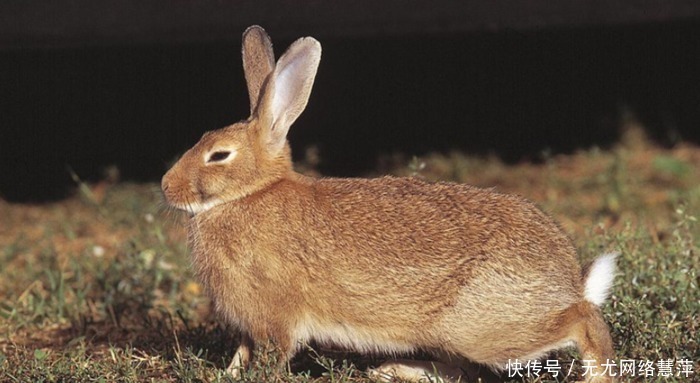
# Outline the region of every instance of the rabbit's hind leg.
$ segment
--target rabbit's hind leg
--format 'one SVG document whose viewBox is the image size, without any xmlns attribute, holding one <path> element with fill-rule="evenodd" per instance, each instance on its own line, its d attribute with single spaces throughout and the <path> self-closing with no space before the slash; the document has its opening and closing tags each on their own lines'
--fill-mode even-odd
<svg viewBox="0 0 700 383">
<path fill-rule="evenodd" d="M 609 369 L 614 365 L 615 355 L 609 330 L 598 307 L 588 302 L 583 302 L 575 306 L 581 314 L 581 320 L 578 326 L 574 326 L 571 336 L 578 348 L 587 366 L 593 366 L 587 371 L 585 383 L 609 383 L 614 381 L 614 377 L 617 371 Z M 609 364 L 607 367 L 603 364 Z"/>
<path fill-rule="evenodd" d="M 544 346 L 536 346 L 519 359 L 537 359 L 551 351 L 575 344 L 583 359 L 581 363 L 588 367 L 584 372 L 585 383 L 610 383 L 614 381 L 613 375 L 617 372 L 606 369 L 605 364 L 614 364 L 614 352 L 611 338 L 608 327 L 599 308 L 588 301 L 582 301 L 571 306 L 542 329 L 540 333 L 550 335 L 542 337 L 546 342 Z"/>
<path fill-rule="evenodd" d="M 586 383 L 610 383 L 614 381 L 613 375 L 617 372 L 606 369 L 605 364 L 614 364 L 614 352 L 609 330 L 598 307 L 588 301 L 583 301 L 569 307 L 564 312 L 542 329 L 541 334 L 549 334 L 542 338 L 547 342 L 543 345 L 533 344 L 533 347 L 526 351 L 524 356 L 518 358 L 522 360 L 537 359 L 551 351 L 572 345 L 576 345 L 583 359 L 581 363 L 586 366 L 583 377 Z"/>
</svg>

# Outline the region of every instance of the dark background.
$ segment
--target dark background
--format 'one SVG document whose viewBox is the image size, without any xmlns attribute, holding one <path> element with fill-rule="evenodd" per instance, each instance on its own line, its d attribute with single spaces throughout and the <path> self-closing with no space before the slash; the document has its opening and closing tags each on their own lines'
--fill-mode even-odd
<svg viewBox="0 0 700 383">
<path fill-rule="evenodd" d="M 286 18 L 284 9 L 241 8 L 229 18 L 208 1 L 210 7 L 159 18 L 156 5 L 144 10 L 136 1 L 116 13 L 90 7 L 69 12 L 51 2 L 30 1 L 24 6 L 0 4 L 0 197 L 13 201 L 44 201 L 64 197 L 74 190 L 68 167 L 85 180 L 99 180 L 107 166 L 117 165 L 124 180 L 157 181 L 177 155 L 193 145 L 204 131 L 215 129 L 247 117 L 248 105 L 240 58 L 240 35 L 247 25 L 259 23 L 268 29 L 278 55 L 297 37 L 311 34 L 323 43 L 323 57 L 309 105 L 289 134 L 297 158 L 312 144 L 320 148 L 320 171 L 330 175 L 359 175 L 373 168 L 382 154 L 401 152 L 409 155 L 456 149 L 475 154 L 497 154 L 507 161 L 539 161 L 543 152 L 564 153 L 580 148 L 612 145 L 619 136 L 620 119 L 632 115 L 641 120 L 651 136 L 664 145 L 700 140 L 700 10 L 679 0 L 659 9 L 595 9 L 582 13 L 535 1 L 532 9 L 491 9 L 488 2 L 471 2 L 473 8 L 426 12 L 404 5 L 374 10 L 373 17 L 363 19 L 359 5 L 305 12 Z M 246 18 L 245 10 L 257 15 Z"/>
</svg>

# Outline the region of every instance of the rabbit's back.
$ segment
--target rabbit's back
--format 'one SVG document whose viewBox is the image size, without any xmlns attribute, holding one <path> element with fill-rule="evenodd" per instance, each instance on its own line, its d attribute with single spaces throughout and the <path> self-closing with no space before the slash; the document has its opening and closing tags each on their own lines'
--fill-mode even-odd
<svg viewBox="0 0 700 383">
<path fill-rule="evenodd" d="M 314 242 L 328 254 L 343 254 L 342 259 L 333 258 L 329 268 L 339 270 L 338 280 L 359 266 L 365 276 L 383 282 L 376 287 L 383 288 L 382 283 L 403 287 L 395 290 L 396 300 L 407 297 L 421 301 L 426 315 L 454 305 L 463 290 L 472 291 L 484 298 L 480 304 L 490 305 L 496 298 L 512 313 L 512 306 L 530 300 L 552 308 L 564 308 L 580 300 L 582 288 L 580 267 L 571 241 L 552 219 L 530 202 L 520 197 L 462 184 L 425 182 L 417 179 L 385 177 L 360 181 L 329 179 L 314 183 L 316 217 L 304 220 L 304 227 L 317 229 Z M 381 295 L 386 296 L 388 291 L 381 291 Z"/>
</svg>

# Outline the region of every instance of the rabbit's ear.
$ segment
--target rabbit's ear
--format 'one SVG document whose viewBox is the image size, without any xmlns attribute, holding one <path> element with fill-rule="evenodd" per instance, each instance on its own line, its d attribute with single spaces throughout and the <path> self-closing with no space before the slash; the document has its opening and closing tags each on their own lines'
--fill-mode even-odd
<svg viewBox="0 0 700 383">
<path fill-rule="evenodd" d="M 269 152 L 276 155 L 284 146 L 289 128 L 302 112 L 308 101 L 321 56 L 321 44 L 310 36 L 296 40 L 279 60 L 273 73 L 270 77 L 265 86 L 264 92 L 260 107 L 257 113 L 262 123 L 262 135 Z"/>
<path fill-rule="evenodd" d="M 270 38 L 262 27 L 255 25 L 248 28 L 243 34 L 242 52 L 243 66 L 249 94 L 251 112 L 251 116 L 257 107 L 261 89 L 266 78 L 274 70 L 274 54 Z"/>
</svg>

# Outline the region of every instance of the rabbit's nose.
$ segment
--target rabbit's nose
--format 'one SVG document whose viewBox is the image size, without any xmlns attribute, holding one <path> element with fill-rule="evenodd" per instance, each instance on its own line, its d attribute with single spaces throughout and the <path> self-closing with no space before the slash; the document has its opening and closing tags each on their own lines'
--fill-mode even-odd
<svg viewBox="0 0 700 383">
<path fill-rule="evenodd" d="M 171 173 L 172 173 L 169 169 L 163 176 L 161 180 L 161 189 L 164 191 L 168 190 L 170 183 Z"/>
<path fill-rule="evenodd" d="M 170 184 L 168 174 L 166 174 L 163 178 L 161 182 L 161 189 L 164 195 L 167 197 L 169 193 L 168 193 L 170 189 Z"/>
</svg>

